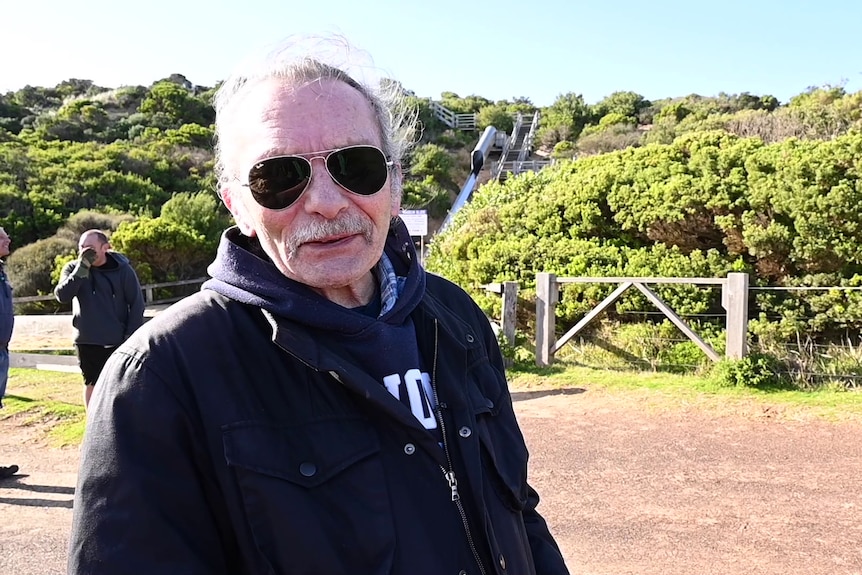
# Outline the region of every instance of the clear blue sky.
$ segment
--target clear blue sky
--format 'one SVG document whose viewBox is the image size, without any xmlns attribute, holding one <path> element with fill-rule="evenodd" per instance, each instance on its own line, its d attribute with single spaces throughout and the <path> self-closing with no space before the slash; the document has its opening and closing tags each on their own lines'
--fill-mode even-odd
<svg viewBox="0 0 862 575">
<path fill-rule="evenodd" d="M 30 85 L 51 87 L 68 78 L 89 79 L 102 86 L 143 85 L 179 72 L 195 84 L 211 86 L 224 77 L 250 49 L 270 45 L 289 34 L 337 31 L 371 54 L 377 66 L 420 96 L 437 98 L 443 90 L 495 100 L 525 96 L 538 106 L 550 105 L 558 95 L 574 91 L 593 104 L 614 91 L 632 90 L 651 100 L 695 93 L 707 96 L 725 93 L 773 94 L 782 102 L 812 86 L 843 83 L 849 92 L 862 91 L 862 2 L 855 0 L 727 0 L 723 2 L 603 0 L 472 1 L 362 0 L 81 0 L 6 0 L 0 13 L 0 93 Z"/>
</svg>

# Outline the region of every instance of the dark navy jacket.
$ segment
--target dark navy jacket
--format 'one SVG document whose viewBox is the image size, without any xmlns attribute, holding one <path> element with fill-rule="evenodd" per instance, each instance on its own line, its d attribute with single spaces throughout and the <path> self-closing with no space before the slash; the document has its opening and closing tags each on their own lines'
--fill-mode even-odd
<svg viewBox="0 0 862 575">
<path fill-rule="evenodd" d="M 255 307 L 206 290 L 179 303 L 149 322 L 111 356 L 91 404 L 75 500 L 68 572 L 75 574 L 277 574 L 448 575 L 471 574 L 568 574 L 559 551 L 536 507 L 539 498 L 527 483 L 527 450 L 514 414 L 496 340 L 485 316 L 459 287 L 429 273 L 424 296 L 411 315 L 422 354 L 431 369 L 443 424 L 444 448 L 383 386 L 368 376 L 336 346 L 323 344 L 302 326 Z M 413 259 L 411 242 L 392 237 L 386 249 L 390 257 Z"/>
<path fill-rule="evenodd" d="M 0 260 L 0 350 L 5 350 L 8 346 L 13 331 L 14 321 L 13 291 L 5 272 L 5 263 Z"/>
</svg>

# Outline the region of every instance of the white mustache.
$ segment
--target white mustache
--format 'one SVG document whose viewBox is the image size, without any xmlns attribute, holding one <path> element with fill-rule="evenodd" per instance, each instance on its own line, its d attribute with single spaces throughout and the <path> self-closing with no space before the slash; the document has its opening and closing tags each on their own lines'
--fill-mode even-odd
<svg viewBox="0 0 862 575">
<path fill-rule="evenodd" d="M 335 220 L 325 220 L 314 222 L 295 232 L 288 240 L 287 250 L 289 259 L 294 257 L 300 246 L 305 243 L 319 241 L 329 237 L 346 234 L 360 234 L 368 242 L 372 241 L 373 226 L 371 221 L 367 218 L 355 213 L 349 213 Z"/>
</svg>

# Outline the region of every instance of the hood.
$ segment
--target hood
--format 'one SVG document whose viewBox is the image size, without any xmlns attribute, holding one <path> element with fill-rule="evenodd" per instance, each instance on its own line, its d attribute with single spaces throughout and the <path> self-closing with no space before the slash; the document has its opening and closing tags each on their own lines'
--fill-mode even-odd
<svg viewBox="0 0 862 575">
<path fill-rule="evenodd" d="M 112 258 L 116 261 L 118 269 L 120 267 L 130 266 L 130 263 L 128 257 L 121 253 L 112 251 L 108 251 L 106 255 Z"/>
<path fill-rule="evenodd" d="M 382 321 L 395 325 L 402 324 L 422 299 L 425 289 L 425 272 L 419 265 L 413 242 L 400 218 L 392 220 L 384 251 L 393 266 L 402 286 L 395 306 L 379 318 L 372 318 L 334 303 L 304 285 L 283 275 L 263 251 L 256 238 L 244 237 L 236 227 L 229 228 L 222 235 L 215 260 L 207 269 L 211 278 L 201 288 L 215 291 L 236 301 L 260 307 L 276 315 L 316 328 L 348 334 L 359 332 L 375 321 Z"/>
</svg>

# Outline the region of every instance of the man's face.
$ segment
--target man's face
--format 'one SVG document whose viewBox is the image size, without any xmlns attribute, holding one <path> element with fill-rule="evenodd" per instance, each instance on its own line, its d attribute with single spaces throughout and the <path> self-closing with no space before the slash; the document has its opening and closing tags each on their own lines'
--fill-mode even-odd
<svg viewBox="0 0 862 575">
<path fill-rule="evenodd" d="M 88 249 L 93 250 L 96 254 L 96 258 L 91 264 L 95 266 L 101 266 L 105 264 L 107 260 L 107 255 L 106 255 L 110 248 L 110 244 L 107 242 L 103 242 L 97 234 L 86 233 L 79 239 L 79 254 Z"/>
<path fill-rule="evenodd" d="M 8 256 L 10 252 L 10 248 L 11 240 L 7 233 L 4 230 L 0 229 L 0 257 L 4 257 Z"/>
<path fill-rule="evenodd" d="M 333 81 L 315 82 L 299 88 L 292 88 L 272 79 L 253 87 L 235 107 L 222 140 L 226 150 L 233 150 L 231 157 L 239 178 L 221 191 L 225 202 L 244 235 L 257 236 L 263 249 L 284 275 L 309 286 L 333 300 L 335 292 L 346 290 L 355 293 L 372 281 L 370 271 L 380 258 L 388 231 L 390 219 L 398 213 L 399 202 L 391 197 L 392 178 L 401 173 L 391 170 L 382 190 L 371 196 L 362 196 L 346 191 L 334 182 L 327 172 L 321 155 L 308 153 L 361 144 L 378 146 L 382 144 L 376 119 L 368 102 L 358 91 L 341 82 Z M 254 200 L 248 186 L 248 169 L 265 158 L 284 155 L 301 155 L 312 160 L 312 179 L 296 202 L 281 211 L 263 208 Z"/>
</svg>

